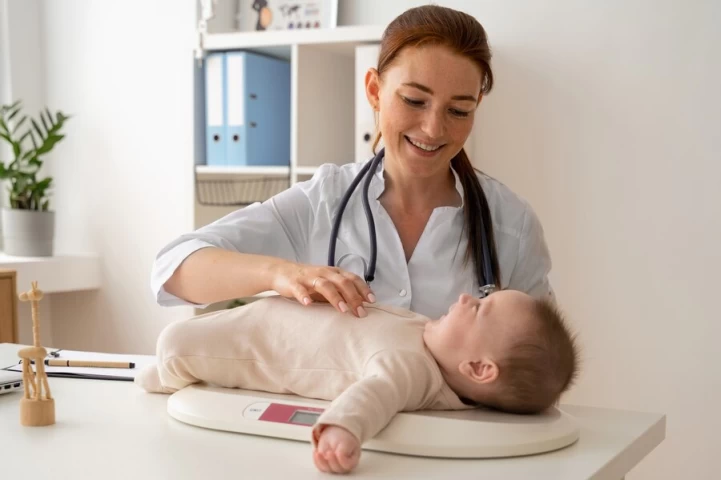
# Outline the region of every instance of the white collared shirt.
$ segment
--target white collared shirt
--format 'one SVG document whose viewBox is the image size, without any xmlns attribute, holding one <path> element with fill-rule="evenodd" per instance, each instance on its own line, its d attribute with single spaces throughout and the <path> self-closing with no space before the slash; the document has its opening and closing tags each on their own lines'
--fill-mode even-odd
<svg viewBox="0 0 721 480">
<path fill-rule="evenodd" d="M 329 241 L 337 206 L 363 164 L 351 163 L 342 165 L 328 164 L 321 166 L 311 180 L 297 184 L 266 201 L 242 208 L 208 225 L 174 240 L 160 251 L 153 265 L 151 287 L 160 306 L 190 305 L 206 307 L 185 301 L 166 292 L 163 285 L 187 256 L 201 248 L 218 247 L 253 254 L 267 255 L 307 264 L 327 265 Z M 396 227 L 378 199 L 385 188 L 382 165 L 374 175 L 369 190 L 369 202 L 374 217 L 377 239 L 377 257 L 375 278 L 370 286 L 379 303 L 406 308 L 432 318 L 439 318 L 462 293 L 478 296 L 479 287 L 471 261 L 464 263 L 467 237 L 463 229 L 463 207 L 441 207 L 434 209 L 408 263 Z M 526 292 L 538 298 L 554 295 L 548 279 L 551 263 L 541 224 L 530 205 L 500 182 L 484 174 L 477 174 L 490 207 L 503 287 Z M 368 224 L 363 207 L 361 181 L 346 207 L 336 243 L 336 265 L 363 278 L 370 251 Z M 458 192 L 463 199 L 463 190 L 457 173 L 453 171 Z"/>
</svg>

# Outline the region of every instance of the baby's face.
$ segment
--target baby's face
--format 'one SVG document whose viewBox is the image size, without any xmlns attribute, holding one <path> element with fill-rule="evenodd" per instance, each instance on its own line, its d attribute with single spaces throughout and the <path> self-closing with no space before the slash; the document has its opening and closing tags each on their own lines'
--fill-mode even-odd
<svg viewBox="0 0 721 480">
<path fill-rule="evenodd" d="M 500 290 L 483 299 L 476 298 L 463 293 L 455 304 L 450 306 L 447 314 L 436 320 L 427 322 L 424 333 L 424 341 L 438 362 L 452 362 L 456 360 L 477 360 L 477 357 L 488 355 L 500 357 L 508 346 L 511 339 L 527 328 L 529 315 L 533 304 L 533 298 L 524 293 L 513 290 Z"/>
</svg>

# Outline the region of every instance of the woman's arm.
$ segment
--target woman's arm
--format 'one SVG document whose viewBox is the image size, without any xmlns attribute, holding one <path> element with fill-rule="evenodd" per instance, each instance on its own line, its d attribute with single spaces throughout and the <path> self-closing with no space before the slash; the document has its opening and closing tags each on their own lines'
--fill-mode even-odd
<svg viewBox="0 0 721 480">
<path fill-rule="evenodd" d="M 281 258 L 261 255 L 242 253 L 212 247 L 199 249 L 187 257 L 164 284 L 164 288 L 167 293 L 196 304 L 207 304 L 252 296 L 264 291 L 272 290 L 274 275 L 278 275 L 280 266 L 289 262 Z"/>
<path fill-rule="evenodd" d="M 324 173 L 320 170 L 309 183 L 298 184 L 266 201 L 237 210 L 219 220 L 178 238 L 162 249 L 154 262 L 151 283 L 157 302 L 163 306 L 194 304 L 204 306 L 210 303 L 251 296 L 264 291 L 273 290 L 284 296 L 295 299 L 304 304 L 310 303 L 311 299 L 328 301 L 342 312 L 349 311 L 357 316 L 366 316 L 360 305 L 365 301 L 373 303 L 370 287 L 358 276 L 335 267 L 307 265 L 302 263 L 313 228 L 316 205 L 312 204 L 310 197 L 317 198 L 325 177 Z"/>
<path fill-rule="evenodd" d="M 532 208 L 527 205 L 519 243 L 519 248 L 517 260 L 510 277 L 508 288 L 518 290 L 540 299 L 547 298 L 555 301 L 555 295 L 549 280 L 548 276 L 552 267 L 552 262 L 541 222 Z"/>
</svg>

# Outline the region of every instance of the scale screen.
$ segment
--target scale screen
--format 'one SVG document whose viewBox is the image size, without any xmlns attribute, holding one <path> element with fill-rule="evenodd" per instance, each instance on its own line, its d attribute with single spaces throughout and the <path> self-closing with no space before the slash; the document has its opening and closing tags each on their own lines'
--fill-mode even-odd
<svg viewBox="0 0 721 480">
<path fill-rule="evenodd" d="M 297 410 L 290 419 L 290 423 L 313 426 L 320 415 L 321 414 L 310 412 Z"/>
</svg>

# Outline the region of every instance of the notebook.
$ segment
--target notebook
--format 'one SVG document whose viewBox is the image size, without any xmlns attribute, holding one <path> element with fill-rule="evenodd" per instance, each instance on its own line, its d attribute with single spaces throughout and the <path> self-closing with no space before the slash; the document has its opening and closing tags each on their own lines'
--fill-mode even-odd
<svg viewBox="0 0 721 480">
<path fill-rule="evenodd" d="M 134 368 L 106 368 L 88 367 L 44 366 L 48 377 L 59 377 L 93 379 L 129 381 L 133 381 L 138 371 L 147 365 L 155 365 L 155 357 L 146 355 L 134 355 L 76 351 L 59 349 L 61 350 L 50 350 L 46 359 L 96 361 L 110 361 L 134 363 Z M 2 370 L 13 372 L 22 372 L 22 365 L 18 359 L 18 363 L 6 367 Z"/>
</svg>

